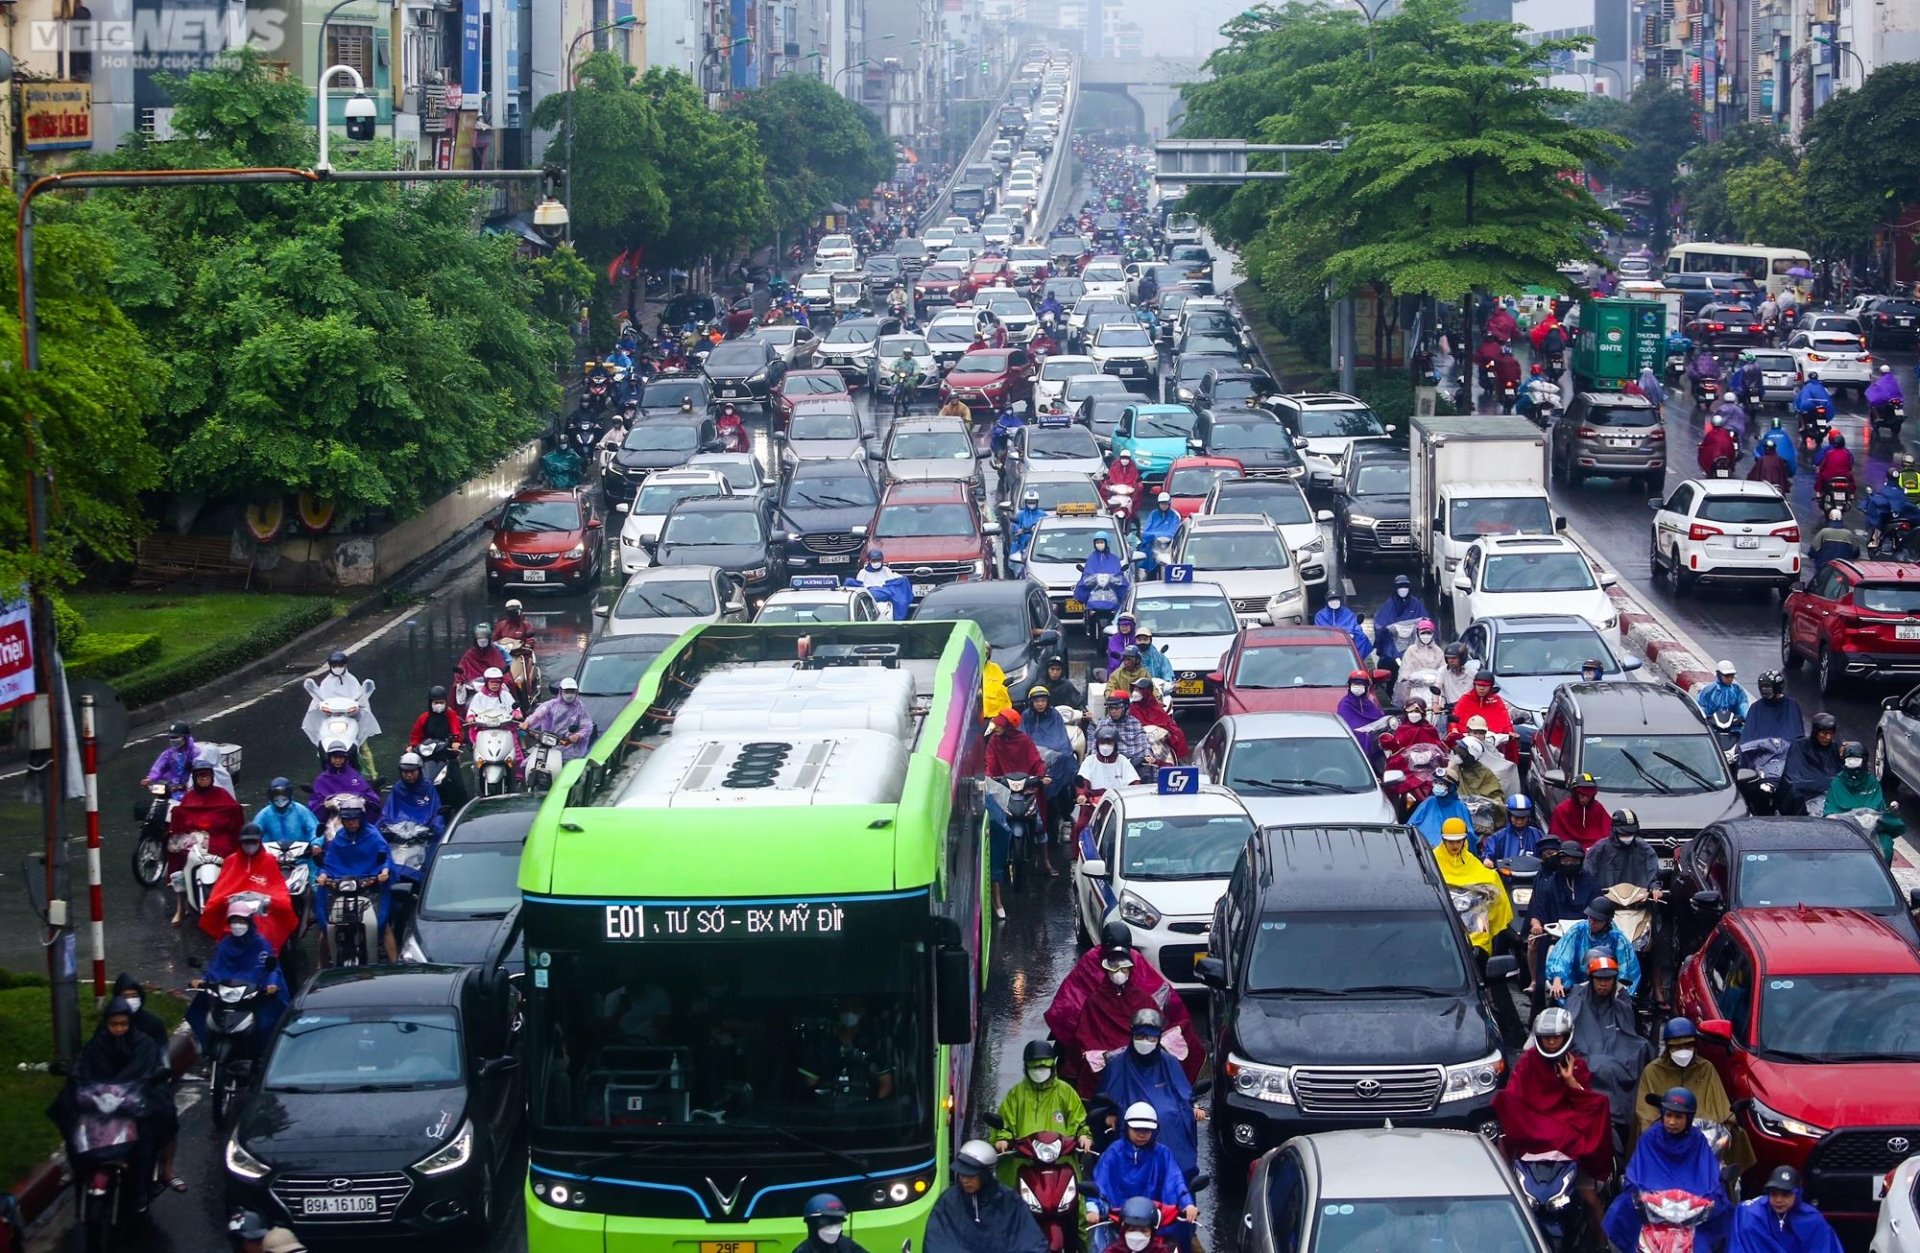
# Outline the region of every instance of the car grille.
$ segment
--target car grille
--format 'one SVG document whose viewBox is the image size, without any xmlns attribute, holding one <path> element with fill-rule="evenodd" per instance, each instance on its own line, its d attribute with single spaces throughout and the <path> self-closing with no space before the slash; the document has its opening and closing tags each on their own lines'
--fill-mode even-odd
<svg viewBox="0 0 1920 1253">
<path fill-rule="evenodd" d="M 1429 1113 L 1436 1107 L 1444 1078 L 1439 1067 L 1357 1068 L 1299 1068 L 1293 1072 L 1293 1083 L 1301 1111 L 1309 1115 L 1357 1115 L 1367 1117 L 1379 1115 Z"/>
<path fill-rule="evenodd" d="M 1376 536 L 1403 535 L 1411 535 L 1411 524 L 1409 520 L 1387 520 L 1376 523 L 1374 529 Z"/>
<path fill-rule="evenodd" d="M 539 554 L 513 553 L 508 554 L 513 563 L 520 566 L 533 567 L 543 567 L 551 564 L 558 559 L 558 554 L 543 553 Z"/>
<path fill-rule="evenodd" d="M 285 1176 L 275 1181 L 271 1189 L 274 1196 L 296 1219 L 309 1223 L 362 1223 L 391 1220 L 411 1191 L 412 1181 L 402 1172 L 384 1172 L 364 1175 Z M 370 1193 L 376 1197 L 377 1207 L 374 1214 L 305 1214 L 304 1203 L 306 1197 L 360 1195 Z"/>
<path fill-rule="evenodd" d="M 1207 951 L 1204 945 L 1170 945 L 1159 948 L 1157 958 L 1161 972 L 1170 981 L 1185 983 L 1197 982 L 1193 973 L 1193 967 L 1195 960 Z"/>
<path fill-rule="evenodd" d="M 1265 613 L 1267 602 L 1266 598 L 1234 598 L 1231 602 L 1235 613 L 1252 614 Z"/>
<path fill-rule="evenodd" d="M 1808 1159 L 1808 1173 L 1825 1172 L 1842 1172 L 1881 1175 L 1897 1166 L 1908 1157 L 1920 1152 L 1920 1128 L 1889 1127 L 1869 1130 L 1843 1130 L 1830 1133 L 1815 1145 Z"/>
<path fill-rule="evenodd" d="M 973 562 L 928 562 L 909 566 L 896 567 L 896 571 L 905 574 L 914 582 L 944 581 L 973 575 L 974 567 Z"/>
<path fill-rule="evenodd" d="M 859 537 L 849 534 L 822 534 L 804 536 L 801 541 L 807 551 L 819 555 L 838 555 L 850 553 L 859 549 L 863 542 Z"/>
<path fill-rule="evenodd" d="M 1644 842 L 1654 847 L 1661 857 L 1669 859 L 1673 857 L 1679 844 L 1691 839 L 1699 833 L 1697 830 L 1656 830 L 1643 830 L 1641 837 Z M 1920 1145 L 1920 1139 L 1915 1142 Z"/>
<path fill-rule="evenodd" d="M 1183 921 L 1169 923 L 1167 929 L 1173 933 L 1206 936 L 1210 928 L 1210 921 L 1203 920 Z"/>
</svg>

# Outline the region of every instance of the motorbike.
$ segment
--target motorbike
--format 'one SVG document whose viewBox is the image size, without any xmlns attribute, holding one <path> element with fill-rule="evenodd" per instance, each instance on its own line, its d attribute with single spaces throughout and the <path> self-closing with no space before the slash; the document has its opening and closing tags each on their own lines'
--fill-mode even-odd
<svg viewBox="0 0 1920 1253">
<path fill-rule="evenodd" d="M 1089 636 L 1103 647 L 1114 618 L 1121 608 L 1121 590 L 1112 574 L 1103 572 L 1095 575 L 1087 593 L 1084 619 Z"/>
<path fill-rule="evenodd" d="M 1896 517 L 1888 521 L 1872 539 L 1869 547 L 1874 556 L 1908 560 L 1920 559 L 1920 532 L 1912 518 Z"/>
<path fill-rule="evenodd" d="M 591 464 L 595 461 L 598 445 L 605 432 L 605 425 L 597 415 L 583 407 L 568 420 L 562 435 L 562 445 L 571 450 L 585 463 Z"/>
<path fill-rule="evenodd" d="M 1042 786 L 1039 777 L 1023 774 L 1010 774 L 997 780 L 1005 789 L 1004 807 L 1009 836 L 1008 874 L 1014 887 L 1023 887 L 1031 870 L 1037 871 L 1044 856 L 1047 836 L 1039 814 Z"/>
<path fill-rule="evenodd" d="M 1712 1200 L 1678 1189 L 1641 1193 L 1634 1199 L 1643 1220 L 1636 1253 L 1693 1253 L 1697 1231 L 1709 1218 L 1713 1204 Z"/>
<path fill-rule="evenodd" d="M 256 1018 L 265 993 L 263 986 L 245 981 L 223 980 L 199 990 L 198 995 L 208 998 L 206 1024 L 208 1069 L 206 1081 L 215 1131 L 226 1130 L 239 1097 L 248 1088 L 258 1056 Z"/>
<path fill-rule="evenodd" d="M 1150 545 L 1135 550 L 1132 554 L 1137 576 L 1141 578 L 1163 578 L 1163 571 L 1171 561 L 1173 546 L 1173 536 L 1162 534 L 1154 537 Z"/>
<path fill-rule="evenodd" d="M 1448 753 L 1444 747 L 1430 742 L 1420 742 L 1394 752 L 1385 759 L 1382 772 L 1383 786 L 1404 820 L 1411 817 L 1414 810 L 1431 795 L 1433 778 L 1446 764 Z M 1398 774 L 1398 779 L 1386 782 L 1388 776 Z"/>
<path fill-rule="evenodd" d="M 337 968 L 365 966 L 374 962 L 379 951 L 379 926 L 375 895 L 379 886 L 373 878 L 339 878 L 330 883 L 328 905 L 332 965 Z"/>
<path fill-rule="evenodd" d="M 131 851 L 132 871 L 137 883 L 148 889 L 159 886 L 166 878 L 167 838 L 173 795 L 166 783 L 155 782 L 146 784 L 147 798 L 134 803 L 133 814 L 140 827 Z"/>
<path fill-rule="evenodd" d="M 1519 390 L 1517 382 L 1506 382 L 1499 385 L 1499 397 L 1500 411 L 1505 414 L 1512 414 L 1518 398 Z"/>
<path fill-rule="evenodd" d="M 1808 453 L 1814 452 L 1825 442 L 1831 425 L 1831 418 L 1829 406 L 1825 404 L 1817 404 L 1810 409 L 1802 412 L 1800 419 L 1800 433 L 1803 449 Z"/>
<path fill-rule="evenodd" d="M 1770 737 L 1756 740 L 1742 741 L 1736 748 L 1732 764 L 1736 771 L 1752 771 L 1752 777 L 1738 786 L 1754 816 L 1770 816 L 1778 811 L 1780 800 L 1780 784 L 1790 743 L 1783 738 Z"/>
<path fill-rule="evenodd" d="M 1477 883 L 1468 885 L 1448 888 L 1452 905 L 1459 917 L 1462 927 L 1469 936 L 1490 933 L 1490 911 L 1497 889 L 1493 884 Z"/>
<path fill-rule="evenodd" d="M 530 792 L 544 792 L 551 788 L 564 764 L 562 737 L 557 732 L 538 730 L 530 734 L 533 746 L 527 757 L 524 773 L 526 789 Z"/>
<path fill-rule="evenodd" d="M 433 842 L 431 828 L 409 820 L 387 824 L 382 831 L 389 845 L 391 870 L 390 887 L 390 923 L 396 934 L 404 933 L 406 920 L 417 907 Z"/>
<path fill-rule="evenodd" d="M 1820 486 L 1821 507 L 1824 512 L 1838 509 L 1844 512 L 1852 506 L 1856 492 L 1855 481 L 1849 476 L 1838 476 L 1824 481 Z"/>
<path fill-rule="evenodd" d="M 1506 889 L 1515 913 L 1515 926 L 1517 930 L 1524 925 L 1524 915 L 1533 898 L 1534 886 L 1540 875 L 1542 867 L 1538 857 L 1531 853 L 1521 853 L 1511 858 L 1498 860 L 1494 868 Z"/>
<path fill-rule="evenodd" d="M 1586 1207 L 1578 1202 L 1576 1187 L 1578 1174 L 1577 1163 L 1565 1154 L 1557 1152 L 1524 1155 L 1512 1164 L 1515 1177 L 1532 1210 L 1537 1223 L 1554 1253 L 1573 1253 L 1583 1246 L 1586 1223 Z"/>
<path fill-rule="evenodd" d="M 1710 472 L 1709 477 L 1716 479 L 1729 479 L 1733 477 L 1733 460 L 1729 457 L 1722 456 L 1713 461 Z"/>
<path fill-rule="evenodd" d="M 516 721 L 506 712 L 492 711 L 473 717 L 474 767 L 480 795 L 486 796 L 499 795 L 511 790 L 517 733 Z"/>
<path fill-rule="evenodd" d="M 1135 503 L 1135 488 L 1126 484 L 1109 484 L 1105 490 L 1105 502 L 1108 513 L 1112 516 L 1124 536 L 1131 530 Z"/>
<path fill-rule="evenodd" d="M 1691 393 L 1697 409 L 1703 412 L 1709 411 L 1719 402 L 1722 386 L 1718 378 L 1697 378 L 1692 381 Z"/>
<path fill-rule="evenodd" d="M 1553 353 L 1548 355 L 1544 367 L 1544 372 L 1556 384 L 1565 372 L 1566 362 L 1564 353 Z"/>
<path fill-rule="evenodd" d="M 144 1110 L 145 1095 L 137 1084 L 90 1083 L 79 1085 L 74 1096 L 78 1112 L 69 1149 L 76 1191 L 76 1224 L 82 1232 L 86 1253 L 105 1253 L 115 1232 L 142 1220 L 147 1200 L 157 1188 L 153 1160 L 147 1160 L 141 1177 L 135 1177 L 144 1156 L 138 1151 L 138 1118 Z"/>
<path fill-rule="evenodd" d="M 1614 925 L 1632 945 L 1635 951 L 1643 956 L 1647 953 L 1653 936 L 1654 911 L 1652 898 L 1647 888 L 1632 884 L 1622 883 L 1609 886 L 1604 893 L 1605 897 L 1615 905 Z"/>
<path fill-rule="evenodd" d="M 582 407 L 595 415 L 603 413 L 611 406 L 614 395 L 614 380 L 610 371 L 603 369 L 585 376 L 582 391 Z"/>
<path fill-rule="evenodd" d="M 208 839 L 206 831 L 197 831 L 183 834 L 172 838 L 189 844 L 184 868 L 174 876 L 176 890 L 183 894 L 187 910 L 194 915 L 201 914 L 219 877 L 224 858 L 208 851 Z"/>
<path fill-rule="evenodd" d="M 1889 404 L 1874 406 L 1872 412 L 1873 432 L 1876 438 L 1887 441 L 1898 441 L 1904 422 L 1904 401 L 1895 401 Z"/>
<path fill-rule="evenodd" d="M 438 790 L 445 784 L 450 770 L 457 769 L 458 749 L 456 745 L 433 739 L 423 739 L 414 751 L 423 761 L 423 778 Z"/>
<path fill-rule="evenodd" d="M 1057 1131 L 1040 1131 L 1011 1140 L 1008 1151 L 1020 1159 L 1016 1172 L 1017 1189 L 1047 1241 L 1049 1253 L 1078 1253 L 1084 1246 L 1079 1211 L 1080 1192 L 1076 1162 L 1077 1152 L 1074 1140 Z M 997 1111 L 982 1113 L 983 1122 L 999 1131 L 1005 1126 Z"/>
<path fill-rule="evenodd" d="M 373 680 L 363 680 L 358 696 L 333 695 L 322 698 L 317 680 L 310 677 L 303 684 L 313 703 L 303 728 L 316 747 L 338 742 L 346 743 L 350 759 L 364 739 L 362 719 L 376 686 Z"/>
<path fill-rule="evenodd" d="M 1710 726 L 1730 767 L 1735 763 L 1745 719 L 1736 711 L 1731 709 L 1721 709 L 1709 716 Z"/>
<path fill-rule="evenodd" d="M 309 907 L 312 890 L 311 869 L 308 857 L 312 849 L 311 843 L 304 840 L 287 841 L 264 841 L 263 849 L 276 859 L 286 885 L 293 912 L 297 921 L 295 930 L 288 940 L 297 940 L 304 931 L 309 915 Z"/>
</svg>

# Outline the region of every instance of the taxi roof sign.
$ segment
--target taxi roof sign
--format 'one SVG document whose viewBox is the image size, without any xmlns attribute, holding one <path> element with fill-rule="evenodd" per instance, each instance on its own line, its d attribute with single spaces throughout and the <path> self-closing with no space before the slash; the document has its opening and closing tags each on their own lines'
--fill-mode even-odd
<svg viewBox="0 0 1920 1253">
<path fill-rule="evenodd" d="M 834 575 L 801 575 L 790 578 L 789 585 L 792 590 L 832 590 L 840 588 L 842 582 Z"/>
<path fill-rule="evenodd" d="M 1159 769 L 1157 773 L 1156 790 L 1160 795 L 1193 795 L 1198 793 L 1200 778 L 1198 769 L 1193 767 L 1167 766 Z"/>
<path fill-rule="evenodd" d="M 1073 517 L 1096 516 L 1099 511 L 1097 504 L 1092 502 L 1076 501 L 1065 501 L 1057 505 L 1054 511 L 1056 516 L 1063 517 Z"/>
</svg>

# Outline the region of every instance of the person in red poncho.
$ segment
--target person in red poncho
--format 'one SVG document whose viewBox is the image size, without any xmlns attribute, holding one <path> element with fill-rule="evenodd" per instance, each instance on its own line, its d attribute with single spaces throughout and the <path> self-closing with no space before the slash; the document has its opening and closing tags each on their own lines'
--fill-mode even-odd
<svg viewBox="0 0 1920 1253">
<path fill-rule="evenodd" d="M 1485 718 L 1487 731 L 1509 737 L 1503 743 L 1503 751 L 1511 761 L 1518 761 L 1518 739 L 1515 735 L 1511 709 L 1498 694 L 1494 676 L 1484 669 L 1475 673 L 1470 691 L 1455 702 L 1451 712 L 1454 734 L 1453 739 L 1457 742 L 1459 732 L 1466 730 L 1471 719 L 1476 716 Z"/>
<path fill-rule="evenodd" d="M 1165 1023 L 1160 1047 L 1179 1061 L 1190 1082 L 1197 1081 L 1206 1063 L 1205 1048 L 1191 1020 L 1190 1011 L 1169 981 L 1131 945 L 1131 929 L 1123 922 L 1113 919 L 1102 928 L 1101 945 L 1082 955 L 1060 986 L 1044 1017 L 1061 1050 L 1061 1077 L 1073 1083 L 1084 1099 L 1095 1095 L 1107 1052 L 1130 1047 L 1133 1015 L 1143 1008 L 1159 1010 Z"/>
<path fill-rule="evenodd" d="M 1045 762 L 1033 740 L 1021 729 L 1021 719 L 1017 711 L 1010 708 L 1000 711 L 987 725 L 986 773 L 989 777 L 1000 778 L 1012 774 L 1025 774 L 1041 781 L 1048 774 Z M 1044 792 L 1040 800 L 1044 806 Z"/>
<path fill-rule="evenodd" d="M 1167 743 L 1176 760 L 1184 762 L 1189 754 L 1189 744 L 1183 732 L 1168 709 L 1160 703 L 1151 676 L 1134 680 L 1131 698 L 1131 713 L 1144 725 L 1162 727 L 1167 733 Z"/>
<path fill-rule="evenodd" d="M 1604 805 L 1597 802 L 1598 782 L 1591 774 L 1583 773 L 1575 780 L 1568 796 L 1555 807 L 1549 818 L 1549 833 L 1557 838 L 1577 844 L 1583 852 L 1608 839 L 1612 832 L 1611 816 Z"/>
<path fill-rule="evenodd" d="M 189 785 L 169 815 L 168 873 L 183 876 L 176 879 L 176 911 L 170 925 L 179 926 L 183 922 L 186 898 L 186 873 L 190 852 L 198 842 L 198 833 L 206 833 L 206 852 L 212 856 L 225 858 L 237 851 L 239 833 L 246 820 L 245 812 L 233 795 L 214 783 L 216 760 L 210 751 L 202 750 L 191 771 Z"/>
<path fill-rule="evenodd" d="M 1507 1085 L 1493 1097 L 1492 1108 L 1503 1132 L 1502 1148 L 1514 1160 L 1533 1154 L 1561 1153 L 1578 1163 L 1577 1189 L 1588 1210 L 1592 1231 L 1599 1232 L 1605 1215 L 1596 1189 L 1612 1172 L 1612 1128 L 1608 1097 L 1595 1091 L 1586 1062 L 1571 1050 L 1572 1018 L 1566 1010 L 1556 1007 L 1543 1010 L 1535 1021 L 1532 1038 L 1517 1060 Z"/>
<path fill-rule="evenodd" d="M 227 906 L 232 897 L 243 894 L 263 897 L 264 905 L 253 914 L 258 933 L 276 955 L 281 952 L 298 923 L 283 873 L 275 855 L 262 849 L 262 828 L 249 821 L 239 831 L 237 851 L 226 857 L 199 921 L 200 928 L 217 942 L 228 934 Z"/>
</svg>

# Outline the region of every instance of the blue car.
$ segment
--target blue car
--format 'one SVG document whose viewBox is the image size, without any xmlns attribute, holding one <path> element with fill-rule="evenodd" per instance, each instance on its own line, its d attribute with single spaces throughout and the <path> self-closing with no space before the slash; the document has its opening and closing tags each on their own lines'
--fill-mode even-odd
<svg viewBox="0 0 1920 1253">
<path fill-rule="evenodd" d="M 1173 462 L 1200 449 L 1197 437 L 1198 414 L 1187 405 L 1139 404 L 1124 409 L 1111 440 L 1111 455 L 1116 456 L 1123 451 L 1131 452 L 1144 480 L 1150 484 L 1163 482 Z"/>
</svg>

